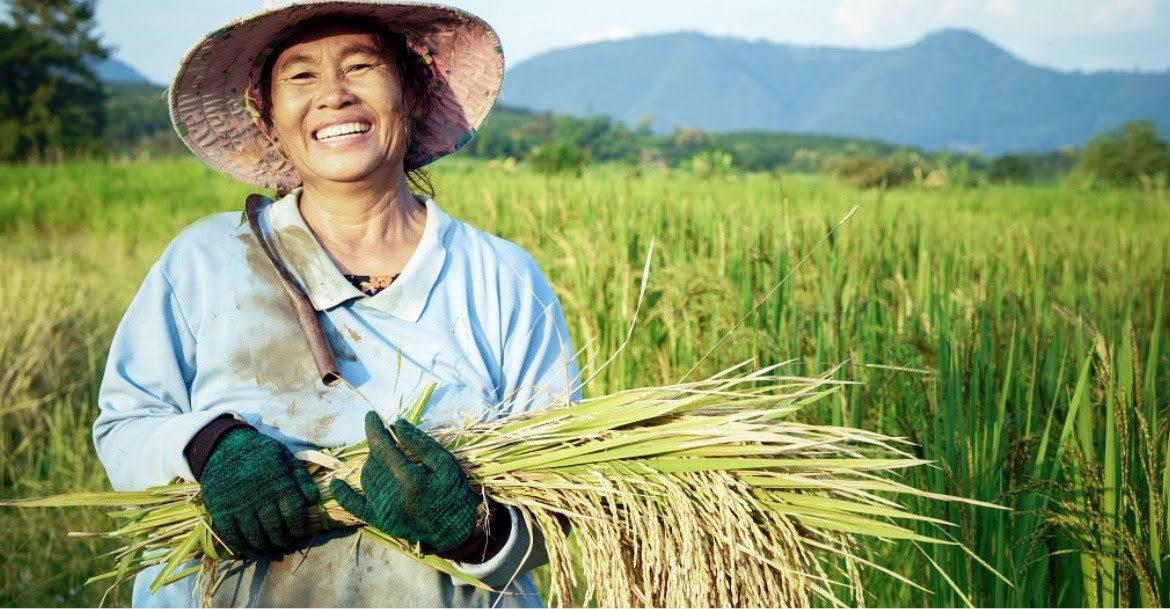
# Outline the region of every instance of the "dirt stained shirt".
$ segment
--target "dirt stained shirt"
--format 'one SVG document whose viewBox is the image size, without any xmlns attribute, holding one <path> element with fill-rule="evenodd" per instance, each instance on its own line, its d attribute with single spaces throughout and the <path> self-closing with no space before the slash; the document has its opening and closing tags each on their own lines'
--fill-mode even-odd
<svg viewBox="0 0 1170 609">
<path fill-rule="evenodd" d="M 398 279 L 375 296 L 367 296 L 347 281 L 312 235 L 298 210 L 298 191 L 262 209 L 259 222 L 276 255 L 310 297 L 345 382 L 333 388 L 322 384 L 305 339 L 276 273 L 240 213 L 217 213 L 185 229 L 150 270 L 114 336 L 99 396 L 100 413 L 93 427 L 95 447 L 115 490 L 139 490 L 193 476 L 182 450 L 197 432 L 218 416 L 231 413 L 294 451 L 349 445 L 364 439 L 363 416 L 370 408 L 392 422 L 432 383 L 437 385 L 420 424 L 425 430 L 456 425 L 579 398 L 578 373 L 560 305 L 535 261 L 518 246 L 448 217 L 432 200 L 419 198 L 428 213 L 420 243 Z M 512 578 L 544 560 L 539 533 L 513 517 L 513 533 L 503 550 L 487 564 L 455 564 L 459 569 L 499 588 L 512 581 L 502 598 L 454 582 L 452 578 L 343 531 L 315 536 L 287 555 L 237 562 L 215 601 L 238 605 L 492 605 L 539 605 L 530 577 Z M 195 605 L 193 577 L 148 593 L 157 569 L 138 575 L 132 602 L 136 606 Z"/>
</svg>

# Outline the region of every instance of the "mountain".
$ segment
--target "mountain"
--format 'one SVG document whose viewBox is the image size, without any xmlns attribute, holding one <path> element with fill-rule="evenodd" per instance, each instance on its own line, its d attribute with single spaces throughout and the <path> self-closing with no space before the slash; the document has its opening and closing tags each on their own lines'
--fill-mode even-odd
<svg viewBox="0 0 1170 609">
<path fill-rule="evenodd" d="M 113 58 L 99 61 L 92 64 L 90 68 L 94 69 L 100 81 L 110 83 L 126 83 L 151 84 L 148 79 L 128 64 Z"/>
<path fill-rule="evenodd" d="M 509 69 L 501 96 L 503 103 L 539 110 L 579 115 L 606 115 L 631 125 L 651 116 L 653 130 L 664 132 L 686 125 L 717 132 L 756 130 L 817 133 L 876 138 L 936 150 L 945 148 L 994 154 L 1012 151 L 1041 151 L 1081 145 L 1095 134 L 1136 118 L 1152 119 L 1164 133 L 1170 133 L 1170 73 L 1099 72 L 1095 73 L 1063 72 L 1027 64 L 973 31 L 949 29 L 928 35 L 913 45 L 883 51 L 799 46 L 710 36 L 692 32 L 657 35 L 595 43 L 548 52 Z"/>
</svg>

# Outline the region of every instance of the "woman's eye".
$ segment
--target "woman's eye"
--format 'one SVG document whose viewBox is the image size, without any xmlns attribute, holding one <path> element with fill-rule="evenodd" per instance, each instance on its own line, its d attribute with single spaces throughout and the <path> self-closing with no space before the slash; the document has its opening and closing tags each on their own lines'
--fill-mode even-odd
<svg viewBox="0 0 1170 609">
<path fill-rule="evenodd" d="M 362 71 L 367 70 L 373 67 L 372 64 L 354 64 L 349 67 L 346 71 L 353 72 L 358 72 Z"/>
<path fill-rule="evenodd" d="M 314 77 L 314 74 L 310 72 L 300 72 L 294 74 L 287 79 L 294 82 L 306 82 L 310 80 Z"/>
</svg>

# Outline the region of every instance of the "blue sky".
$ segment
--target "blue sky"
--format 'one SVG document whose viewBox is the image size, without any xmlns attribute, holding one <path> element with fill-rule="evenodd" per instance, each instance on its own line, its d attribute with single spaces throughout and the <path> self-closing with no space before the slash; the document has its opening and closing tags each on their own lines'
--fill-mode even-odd
<svg viewBox="0 0 1170 609">
<path fill-rule="evenodd" d="M 1034 64 L 1065 70 L 1170 70 L 1170 0 L 591 0 L 570 2 L 561 0 L 456 0 L 448 2 L 483 17 L 500 32 L 509 66 L 548 50 L 591 41 L 681 30 L 805 45 L 863 48 L 888 48 L 912 43 L 926 34 L 945 27 L 962 27 L 975 30 L 1018 57 Z M 128 63 L 156 83 L 168 83 L 184 52 L 208 31 L 261 7 L 261 0 L 199 0 L 184 2 L 129 0 L 98 0 L 98 30 L 107 44 L 115 47 L 115 57 Z"/>
</svg>

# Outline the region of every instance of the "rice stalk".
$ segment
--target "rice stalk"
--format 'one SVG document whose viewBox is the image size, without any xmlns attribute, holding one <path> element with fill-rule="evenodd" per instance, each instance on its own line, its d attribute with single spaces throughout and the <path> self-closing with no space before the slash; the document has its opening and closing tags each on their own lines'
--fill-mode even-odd
<svg viewBox="0 0 1170 609">
<path fill-rule="evenodd" d="M 908 512 L 895 500 L 898 495 L 989 504 L 916 490 L 896 480 L 896 471 L 927 464 L 908 453 L 905 441 L 857 429 L 803 424 L 789 420 L 799 409 L 834 395 L 847 383 L 829 378 L 797 378 L 778 375 L 776 366 L 753 371 L 740 365 L 702 381 L 633 389 L 570 404 L 567 397 L 546 408 L 454 429 L 432 430 L 432 434 L 455 455 L 478 490 L 525 515 L 524 521 L 542 530 L 551 566 L 547 602 L 554 606 L 588 602 L 602 606 L 864 606 L 863 575 L 870 568 L 913 582 L 862 557 L 864 545 L 900 540 L 954 545 L 942 535 L 930 537 L 899 524 L 918 520 L 942 529 L 949 523 Z M 166 565 L 151 589 L 196 574 L 207 601 L 225 571 L 218 563 L 231 555 L 215 535 L 196 483 L 177 483 L 133 493 L 89 493 L 0 503 L 12 506 L 104 505 L 123 525 L 100 535 L 125 541 L 110 557 L 117 567 L 90 579 L 118 585 L 150 565 Z M 327 489 L 332 478 L 340 478 L 357 487 L 368 449 L 361 445 L 301 454 L 323 495 L 320 505 L 310 514 L 315 531 L 351 526 L 403 553 L 469 583 L 482 586 L 446 562 L 365 525 L 338 505 Z M 568 524 L 580 549 L 578 565 L 574 566 L 565 536 L 554 533 Z M 576 571 L 585 577 L 585 598 L 574 598 Z M 409 415 L 416 420 L 422 409 L 416 405 Z"/>
</svg>

